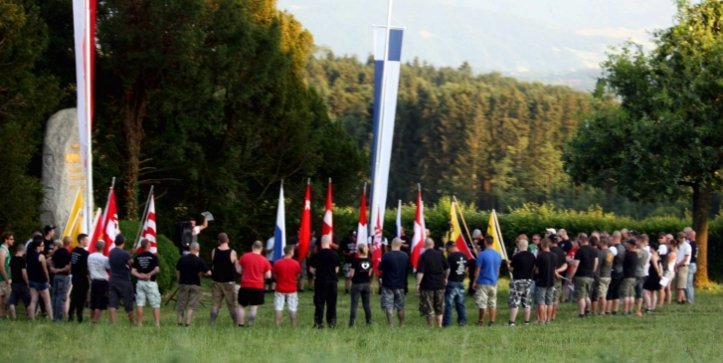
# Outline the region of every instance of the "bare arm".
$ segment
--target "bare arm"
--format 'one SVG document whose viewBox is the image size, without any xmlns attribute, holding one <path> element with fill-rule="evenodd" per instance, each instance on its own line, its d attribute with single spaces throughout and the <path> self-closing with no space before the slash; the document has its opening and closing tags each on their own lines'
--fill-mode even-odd
<svg viewBox="0 0 723 363">
<path fill-rule="evenodd" d="M 48 266 L 47 262 L 44 255 L 41 254 L 38 258 L 43 272 L 45 274 L 46 280 L 50 281 L 49 277 Z"/>
<path fill-rule="evenodd" d="M 419 292 L 420 292 L 421 281 L 422 281 L 424 274 L 423 272 L 418 272 L 416 276 L 416 291 Z"/>
<path fill-rule="evenodd" d="M 0 251 L 0 273 L 7 284 L 10 284 L 10 280 L 8 276 L 8 274 L 5 268 L 5 262 L 8 256 L 5 250 L 1 250 L 3 251 Z"/>
</svg>

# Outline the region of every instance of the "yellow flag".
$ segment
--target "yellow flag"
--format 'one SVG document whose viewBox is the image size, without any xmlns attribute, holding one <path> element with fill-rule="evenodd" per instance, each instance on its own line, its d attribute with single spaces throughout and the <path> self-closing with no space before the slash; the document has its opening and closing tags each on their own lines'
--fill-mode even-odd
<svg viewBox="0 0 723 363">
<path fill-rule="evenodd" d="M 493 237 L 493 243 L 492 248 L 500 254 L 503 260 L 507 260 L 508 258 L 504 244 L 501 231 L 499 227 L 499 224 L 495 210 L 492 210 L 489 221 L 487 231 L 487 235 Z"/>
<path fill-rule="evenodd" d="M 74 248 L 77 244 L 77 237 L 82 231 L 82 207 L 83 205 L 82 188 L 79 188 L 76 194 L 76 196 L 63 232 L 62 236 L 65 237 L 67 236 L 72 238 L 71 248 Z"/>
<path fill-rule="evenodd" d="M 450 236 L 450 241 L 455 243 L 455 244 L 461 253 L 465 254 L 467 259 L 475 258 L 470 248 L 463 237 L 457 215 L 457 206 L 456 202 L 452 202 L 450 209 L 450 221 L 451 225 Z"/>
</svg>

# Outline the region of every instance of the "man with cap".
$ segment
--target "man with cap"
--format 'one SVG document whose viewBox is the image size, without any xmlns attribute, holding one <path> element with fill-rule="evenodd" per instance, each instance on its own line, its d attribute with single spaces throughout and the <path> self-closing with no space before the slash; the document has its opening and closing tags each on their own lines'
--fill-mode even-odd
<svg viewBox="0 0 723 363">
<path fill-rule="evenodd" d="M 110 267 L 110 273 L 111 275 L 109 287 L 109 308 L 111 324 L 115 324 L 116 320 L 116 312 L 122 300 L 130 324 L 134 324 L 133 307 L 133 288 L 130 279 L 130 272 L 133 261 L 131 256 L 124 248 L 125 239 L 123 235 L 118 234 L 115 239 L 115 247 L 110 251 L 108 256 Z"/>
</svg>

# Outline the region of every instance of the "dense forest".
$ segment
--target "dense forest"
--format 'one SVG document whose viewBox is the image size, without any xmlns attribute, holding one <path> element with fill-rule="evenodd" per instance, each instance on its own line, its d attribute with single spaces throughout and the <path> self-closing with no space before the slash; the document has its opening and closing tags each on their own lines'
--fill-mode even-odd
<svg viewBox="0 0 723 363">
<path fill-rule="evenodd" d="M 170 234 L 175 222 L 209 209 L 218 218 L 212 229 L 227 231 L 245 244 L 253 238 L 267 237 L 272 231 L 278 187 L 283 179 L 286 190 L 289 231 L 293 231 L 300 216 L 302 192 L 308 178 L 312 181 L 316 219 L 320 214 L 327 178 L 333 178 L 335 203 L 340 206 L 356 205 L 361 186 L 369 177 L 373 73 L 372 61 L 332 54 L 331 50 L 315 47 L 311 34 L 289 14 L 278 10 L 274 0 L 165 0 L 143 1 L 107 0 L 98 2 L 95 108 L 93 135 L 96 205 L 102 204 L 111 178 L 116 176 L 121 218 L 138 219 L 149 187 L 155 185 L 160 231 Z M 528 202 L 547 203 L 560 208 L 585 209 L 592 205 L 624 215 L 680 214 L 691 205 L 685 194 L 671 200 L 631 201 L 621 195 L 612 184 L 593 187 L 575 184 L 565 171 L 562 156 L 582 123 L 594 112 L 617 107 L 616 99 L 599 97 L 560 86 L 523 82 L 496 73 L 475 74 L 467 63 L 455 68 L 439 68 L 414 58 L 402 66 L 388 202 L 411 201 L 416 182 L 422 184 L 427 204 L 451 195 L 480 208 L 505 211 Z M 37 210 L 43 192 L 40 185 L 43 126 L 53 112 L 76 105 L 71 0 L 0 0 L 0 131 L 4 138 L 0 161 L 4 172 L 0 180 L 0 228 L 26 232 L 38 227 Z M 718 213 L 720 195 L 716 190 L 710 213 Z"/>
</svg>

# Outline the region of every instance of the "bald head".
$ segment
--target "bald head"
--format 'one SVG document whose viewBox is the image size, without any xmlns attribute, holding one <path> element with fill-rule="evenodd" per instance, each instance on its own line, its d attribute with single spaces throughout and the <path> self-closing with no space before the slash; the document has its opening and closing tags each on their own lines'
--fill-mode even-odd
<svg viewBox="0 0 723 363">
<path fill-rule="evenodd" d="M 434 240 L 431 238 L 427 238 L 425 241 L 425 249 L 433 249 L 435 244 Z"/>
</svg>

